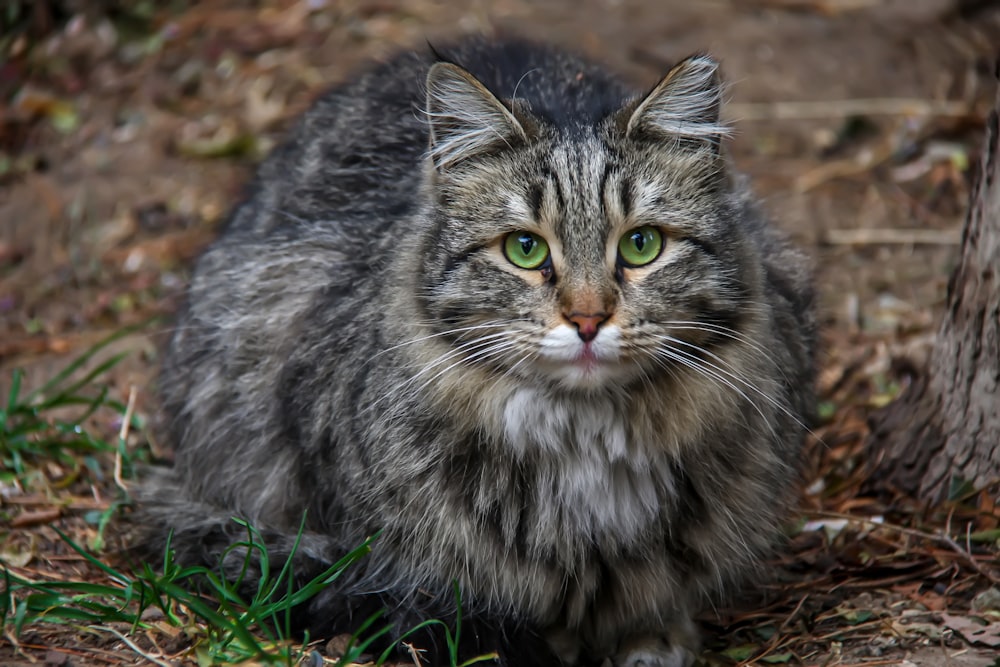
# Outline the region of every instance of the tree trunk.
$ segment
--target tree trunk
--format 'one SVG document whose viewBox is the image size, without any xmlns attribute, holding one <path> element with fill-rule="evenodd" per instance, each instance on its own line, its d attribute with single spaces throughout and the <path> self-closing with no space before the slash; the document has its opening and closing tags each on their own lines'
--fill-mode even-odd
<svg viewBox="0 0 1000 667">
<path fill-rule="evenodd" d="M 890 485 L 914 497 L 935 502 L 945 499 L 954 482 L 968 482 L 981 489 L 1000 479 L 1000 281 L 1000 89 L 997 103 L 987 122 L 986 144 L 963 231 L 960 262 L 948 282 L 947 306 L 927 368 L 894 403 L 871 417 L 872 434 L 867 444 L 868 460 L 872 462 L 874 483 Z"/>
</svg>

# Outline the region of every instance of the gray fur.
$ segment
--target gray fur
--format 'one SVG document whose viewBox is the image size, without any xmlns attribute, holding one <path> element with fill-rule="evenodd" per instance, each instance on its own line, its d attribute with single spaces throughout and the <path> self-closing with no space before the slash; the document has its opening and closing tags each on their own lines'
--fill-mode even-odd
<svg viewBox="0 0 1000 667">
<path fill-rule="evenodd" d="M 409 620 L 451 612 L 451 582 L 458 580 L 467 616 L 499 629 L 501 653 L 510 664 L 547 664 L 546 650 L 567 664 L 685 665 L 698 647 L 690 613 L 752 573 L 784 515 L 812 397 L 814 323 L 807 262 L 767 225 L 720 151 L 719 86 L 715 63 L 703 55 L 680 64 L 647 97 L 635 94 L 602 69 L 546 47 L 474 40 L 445 51 L 440 65 L 422 55 L 404 55 L 323 96 L 303 118 L 287 143 L 263 164 L 251 194 L 198 265 L 161 373 L 162 396 L 177 464 L 143 483 L 139 512 L 151 549 L 162 548 L 168 530 L 182 562 L 216 563 L 241 531 L 229 519 L 237 515 L 260 526 L 275 557 L 286 556 L 305 511 L 307 531 L 298 558 L 306 576 L 382 530 L 371 554 L 305 611 L 305 624 L 320 632 L 341 631 L 362 618 L 365 599 L 388 605 L 400 631 Z M 524 229 L 543 235 L 552 250 L 551 274 L 516 268 L 502 253 L 504 235 Z M 663 253 L 645 268 L 616 265 L 618 237 L 644 224 L 664 230 Z M 589 348 L 595 363 L 576 362 L 584 345 L 567 317 L 580 312 L 607 317 Z M 539 653 L 519 655 L 515 631 L 544 636 Z"/>
</svg>

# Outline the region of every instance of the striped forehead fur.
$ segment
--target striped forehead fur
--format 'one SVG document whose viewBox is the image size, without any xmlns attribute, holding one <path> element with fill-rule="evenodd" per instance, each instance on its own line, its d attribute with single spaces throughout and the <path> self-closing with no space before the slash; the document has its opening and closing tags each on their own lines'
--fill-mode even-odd
<svg viewBox="0 0 1000 667">
<path fill-rule="evenodd" d="M 512 142 L 527 140 L 529 134 L 505 103 L 467 71 L 454 63 L 438 63 L 429 70 L 426 80 L 426 114 L 430 127 L 430 156 L 439 169 L 445 169 L 470 157 L 493 151 L 501 144 L 511 147 Z M 625 133 L 629 135 L 642 130 L 653 131 L 667 138 L 707 140 L 715 144 L 731 131 L 719 119 L 722 96 L 722 85 L 719 79 L 717 62 L 705 56 L 696 56 L 681 62 L 640 102 L 627 121 Z M 529 69 L 518 81 L 518 85 L 534 71 Z M 530 100 L 524 104 L 530 108 Z"/>
</svg>

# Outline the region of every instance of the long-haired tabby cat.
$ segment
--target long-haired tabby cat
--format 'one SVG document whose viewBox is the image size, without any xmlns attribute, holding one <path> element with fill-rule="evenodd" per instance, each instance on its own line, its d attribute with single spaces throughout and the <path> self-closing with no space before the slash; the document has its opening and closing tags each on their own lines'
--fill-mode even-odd
<svg viewBox="0 0 1000 667">
<path fill-rule="evenodd" d="M 165 359 L 160 387 L 177 464 L 144 482 L 139 513 L 152 551 L 170 541 L 179 562 L 217 564 L 232 575 L 244 562 L 231 545 L 247 537 L 235 516 L 258 526 L 276 562 L 287 557 L 306 516 L 294 563 L 299 577 L 311 576 L 380 530 L 370 554 L 296 614 L 300 624 L 324 635 L 349 629 L 383 606 L 398 633 L 425 617 L 454 617 L 456 582 L 472 650 L 498 649 L 505 664 L 677 667 L 691 663 L 697 643 L 690 616 L 699 605 L 746 576 L 768 547 L 785 507 L 811 401 L 813 321 L 806 263 L 765 221 L 723 155 L 720 82 L 715 61 L 700 55 L 679 63 L 647 95 L 636 94 L 603 69 L 559 51 L 532 44 L 470 40 L 432 54 L 399 56 L 323 96 L 261 168 L 250 195 L 196 266 L 188 298 Z"/>
</svg>

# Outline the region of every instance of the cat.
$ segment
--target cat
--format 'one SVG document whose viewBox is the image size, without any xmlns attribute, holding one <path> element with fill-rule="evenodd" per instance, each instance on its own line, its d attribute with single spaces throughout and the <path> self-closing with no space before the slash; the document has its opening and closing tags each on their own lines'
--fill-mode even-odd
<svg viewBox="0 0 1000 667">
<path fill-rule="evenodd" d="M 498 650 L 502 664 L 680 667 L 692 664 L 699 645 L 691 614 L 754 573 L 784 519 L 811 410 L 815 329 L 809 262 L 766 222 L 744 180 L 727 163 L 720 112 L 723 90 L 716 61 L 701 54 L 679 62 L 647 95 L 637 94 L 607 70 L 554 47 L 513 40 L 465 39 L 436 52 L 401 54 L 321 96 L 264 164 L 219 237 L 198 262 L 162 368 L 160 387 L 168 440 L 177 448 L 175 465 L 151 474 L 139 488 L 137 515 L 149 553 L 171 546 L 179 563 L 216 565 L 235 578 L 244 560 L 231 546 L 247 537 L 235 516 L 256 525 L 276 563 L 293 553 L 296 576 L 307 579 L 377 533 L 369 554 L 296 614 L 297 624 L 323 636 L 354 629 L 369 613 L 383 608 L 397 635 L 424 618 L 455 619 L 457 586 L 469 651 Z M 427 635 L 425 664 L 442 664 L 440 637 Z"/>
</svg>

